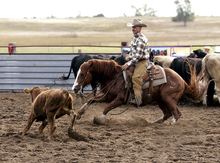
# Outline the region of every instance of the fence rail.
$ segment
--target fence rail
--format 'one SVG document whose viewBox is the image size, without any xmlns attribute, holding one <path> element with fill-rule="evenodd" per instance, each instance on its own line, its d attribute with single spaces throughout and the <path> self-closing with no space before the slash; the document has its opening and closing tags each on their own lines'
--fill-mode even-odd
<svg viewBox="0 0 220 163">
<path fill-rule="evenodd" d="M 122 46 L 109 46 L 91 45 L 16 45 L 14 42 L 14 45 L 10 45 L 12 44 L 11 42 L 9 46 L 0 46 L 0 53 L 11 53 L 10 51 L 12 50 L 12 54 L 14 50 L 16 54 L 17 53 L 79 53 L 79 49 L 84 53 L 120 53 L 121 47 Z"/>
<path fill-rule="evenodd" d="M 9 54 L 8 51 L 5 53 L 0 53 L 0 91 L 22 91 L 25 87 L 30 88 L 34 87 L 34 86 L 38 85 L 43 88 L 45 87 L 54 88 L 59 88 L 61 87 L 70 90 L 75 80 L 73 72 L 68 80 L 61 80 L 61 76 L 64 74 L 68 74 L 71 64 L 71 60 L 76 56 L 81 54 L 77 53 L 19 53 L 15 53 Z M 22 48 L 27 47 L 36 47 L 34 48 L 43 47 L 94 47 L 115 48 L 120 48 L 120 51 L 117 53 L 102 53 L 104 55 L 120 55 L 122 46 L 107 46 L 85 45 L 27 45 L 25 46 L 15 46 L 16 48 L 18 47 Z M 169 47 L 172 54 L 172 48 L 177 47 L 186 47 L 190 48 L 197 47 L 203 47 L 206 45 L 194 45 L 190 46 L 153 46 L 156 47 Z M 84 91 L 91 91 L 91 87 L 89 85 Z M 92 55 L 99 55 L 100 53 L 86 53 Z M 8 48 L 8 46 L 0 46 L 0 48 Z M 215 45 L 210 45 L 215 51 Z M 191 51 L 186 51 L 189 53 Z"/>
<path fill-rule="evenodd" d="M 75 77 L 72 71 L 69 80 L 62 80 L 61 78 L 64 74 L 67 76 L 69 72 L 72 59 L 76 56 L 81 55 L 79 54 L 68 53 L 70 54 L 10 54 L 12 55 L 6 54 L 0 54 L 0 91 L 23 91 L 24 88 L 31 88 L 37 85 L 42 88 L 49 87 L 50 89 L 55 88 L 64 88 L 70 91 L 75 80 Z M 91 91 L 91 87 L 89 86 L 85 88 L 85 91 Z M 120 55 L 120 53 L 116 54 L 110 54 L 113 55 Z M 97 54 L 90 54 L 93 55 L 99 55 Z M 106 55 L 108 54 L 103 54 Z"/>
<path fill-rule="evenodd" d="M 16 44 L 12 47 L 16 49 L 16 53 L 20 54 L 27 53 L 32 53 L 36 54 L 41 53 L 79 53 L 78 50 L 81 49 L 83 53 L 91 53 L 95 54 L 100 53 L 120 53 L 122 47 L 127 46 L 127 42 L 122 42 L 122 46 L 110 46 L 90 45 L 16 45 Z M 151 45 L 149 46 L 156 47 L 165 47 L 169 48 L 178 47 L 189 47 L 191 51 L 191 52 L 197 48 L 198 49 L 203 49 L 204 47 L 205 46 L 211 46 L 214 52 L 215 46 L 220 46 L 218 45 L 209 45 L 205 44 L 207 45 L 184 45 L 172 46 L 173 45 L 167 46 L 155 46 Z M 10 53 L 9 52 L 9 46 L 0 46 L 0 54 Z"/>
</svg>

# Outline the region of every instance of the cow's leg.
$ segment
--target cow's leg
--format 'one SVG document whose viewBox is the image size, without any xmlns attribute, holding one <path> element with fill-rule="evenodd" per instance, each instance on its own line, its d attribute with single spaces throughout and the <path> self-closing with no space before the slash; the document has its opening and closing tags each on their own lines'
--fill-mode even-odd
<svg viewBox="0 0 220 163">
<path fill-rule="evenodd" d="M 216 83 L 213 81 L 211 81 L 208 87 L 207 94 L 207 106 L 212 106 L 213 104 L 213 99 L 216 88 Z"/>
<path fill-rule="evenodd" d="M 55 118 L 49 120 L 50 128 L 50 133 L 48 137 L 48 139 L 51 139 L 55 131 L 57 126 L 56 126 L 55 122 Z"/>
<path fill-rule="evenodd" d="M 51 112 L 47 111 L 47 114 L 48 122 L 50 126 L 50 133 L 48 137 L 48 139 L 51 139 L 56 129 L 55 118 L 55 112 Z"/>
<path fill-rule="evenodd" d="M 70 124 L 69 129 L 73 129 L 74 128 L 74 124 L 76 120 L 77 115 L 76 114 L 72 109 L 72 113 L 71 111 L 70 115 L 72 119 L 71 120 L 71 126 Z"/>
<path fill-rule="evenodd" d="M 206 91 L 204 94 L 206 95 L 203 97 L 203 103 L 202 101 L 203 105 L 207 106 L 207 97 L 206 93 L 207 95 Z"/>
<path fill-rule="evenodd" d="M 220 104 L 220 91 L 216 91 L 217 99 L 218 97 L 218 101 Z"/>
<path fill-rule="evenodd" d="M 28 119 L 28 121 L 24 129 L 23 128 L 22 136 L 26 135 L 25 134 L 30 128 L 36 118 L 36 116 L 31 113 Z"/>
<path fill-rule="evenodd" d="M 102 95 L 99 95 L 88 100 L 80 109 L 77 113 L 77 119 L 80 119 L 82 114 L 84 114 L 88 107 L 94 102 L 106 102 L 107 98 L 106 96 L 104 97 L 103 98 L 104 94 L 100 94 Z"/>
<path fill-rule="evenodd" d="M 42 134 L 43 130 L 46 126 L 48 123 L 48 121 L 46 120 L 45 121 L 44 120 L 39 128 L 38 134 L 39 133 L 40 134 Z"/>
<path fill-rule="evenodd" d="M 106 117 L 107 113 L 118 106 L 122 105 L 123 104 L 123 100 L 121 100 L 121 99 L 117 97 L 118 98 L 115 98 L 112 102 L 108 104 L 106 108 L 103 110 L 103 115 L 102 113 L 101 119 L 95 117 L 93 121 L 94 123 L 99 124 L 104 124 L 106 120 Z"/>
<path fill-rule="evenodd" d="M 161 100 L 156 102 L 158 103 L 158 105 L 163 112 L 164 116 L 155 121 L 154 123 L 162 123 L 166 120 L 172 116 L 172 114 L 168 108 L 167 107 L 165 103 Z"/>
</svg>

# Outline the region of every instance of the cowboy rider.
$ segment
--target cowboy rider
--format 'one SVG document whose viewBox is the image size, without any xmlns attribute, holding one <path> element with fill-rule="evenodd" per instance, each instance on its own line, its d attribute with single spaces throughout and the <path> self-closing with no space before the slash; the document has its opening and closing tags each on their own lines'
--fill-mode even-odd
<svg viewBox="0 0 220 163">
<path fill-rule="evenodd" d="M 129 27 L 132 27 L 132 31 L 134 35 L 131 41 L 131 46 L 129 55 L 126 57 L 126 61 L 128 61 L 122 67 L 123 70 L 125 70 L 130 66 L 134 65 L 136 62 L 136 64 L 132 78 L 133 87 L 135 98 L 131 103 L 136 105 L 138 106 L 142 104 L 142 91 L 141 84 L 143 80 L 142 78 L 144 75 L 146 71 L 146 67 L 148 66 L 149 55 L 148 50 L 148 40 L 145 35 L 144 36 L 141 32 L 142 27 L 147 27 L 147 25 L 142 23 L 141 19 L 137 19 L 135 18 L 132 23 L 127 23 L 128 28 Z"/>
</svg>

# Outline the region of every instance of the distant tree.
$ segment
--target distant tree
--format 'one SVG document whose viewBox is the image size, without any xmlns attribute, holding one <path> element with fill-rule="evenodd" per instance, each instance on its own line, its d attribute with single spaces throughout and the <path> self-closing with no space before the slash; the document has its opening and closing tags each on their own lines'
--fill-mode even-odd
<svg viewBox="0 0 220 163">
<path fill-rule="evenodd" d="M 79 11 L 78 10 L 79 14 L 75 17 L 77 18 L 81 18 L 81 12 Z"/>
<path fill-rule="evenodd" d="M 51 19 L 57 18 L 55 16 L 51 15 Z"/>
<path fill-rule="evenodd" d="M 147 16 L 157 16 L 155 14 L 157 11 L 152 8 L 147 8 L 147 4 L 145 4 L 143 8 L 143 9 L 145 13 L 144 15 Z"/>
<path fill-rule="evenodd" d="M 97 14 L 99 15 L 92 16 L 95 17 L 106 17 L 102 14 Z"/>
<path fill-rule="evenodd" d="M 142 8 L 138 8 L 133 5 L 132 4 L 131 8 L 135 9 L 135 16 L 142 16 L 141 11 Z"/>
<path fill-rule="evenodd" d="M 185 2 L 184 3 L 180 3 L 180 1 L 179 0 L 175 0 L 175 2 L 174 2 L 177 6 L 177 16 L 172 18 L 172 21 L 175 22 L 184 22 L 184 26 L 186 26 L 186 23 L 189 21 L 193 21 L 194 19 L 194 14 L 195 13 L 191 12 L 191 5 L 190 0 L 180 0 Z"/>
<path fill-rule="evenodd" d="M 133 5 L 132 4 L 131 8 L 135 9 L 135 16 L 157 16 L 155 14 L 157 11 L 152 8 L 147 8 L 147 4 L 145 4 L 142 8 L 138 8 Z M 142 15 L 142 10 L 144 12 Z"/>
</svg>

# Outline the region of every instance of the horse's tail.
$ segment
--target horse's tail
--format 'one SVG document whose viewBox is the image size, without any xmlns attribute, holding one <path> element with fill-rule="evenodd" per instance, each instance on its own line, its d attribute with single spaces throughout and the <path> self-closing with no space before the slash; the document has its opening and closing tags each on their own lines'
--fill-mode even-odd
<svg viewBox="0 0 220 163">
<path fill-rule="evenodd" d="M 198 75 L 197 77 L 196 72 L 196 63 L 193 68 L 193 70 L 191 65 L 189 65 L 190 69 L 191 78 L 189 83 L 188 85 L 185 81 L 185 87 L 184 94 L 187 98 L 193 102 L 198 103 L 202 100 L 208 87 L 208 84 L 210 83 L 205 82 L 202 79 L 204 71 L 204 69 L 202 69 Z"/>
</svg>

